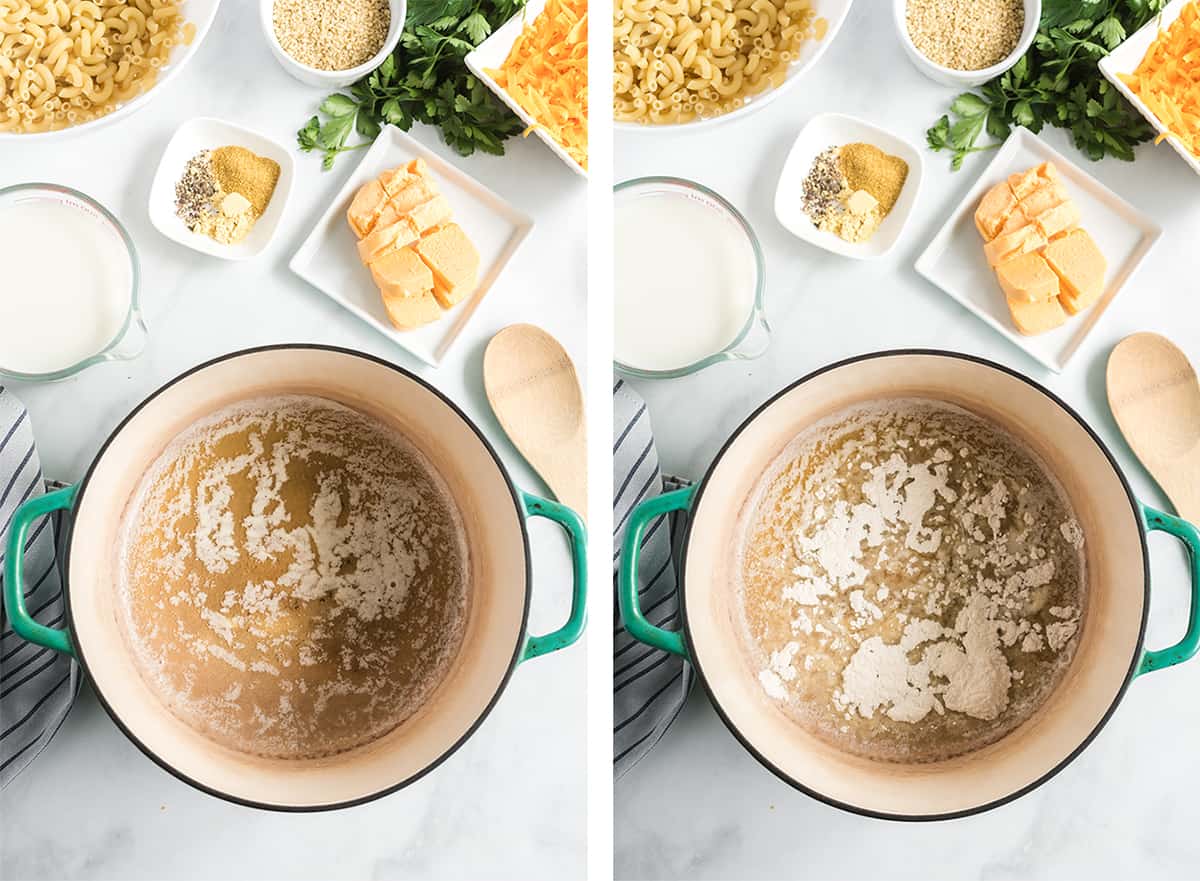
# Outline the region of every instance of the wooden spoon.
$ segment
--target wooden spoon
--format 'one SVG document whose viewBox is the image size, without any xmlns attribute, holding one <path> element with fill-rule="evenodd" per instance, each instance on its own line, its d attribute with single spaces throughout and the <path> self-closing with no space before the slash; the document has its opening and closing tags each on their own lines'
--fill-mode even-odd
<svg viewBox="0 0 1200 881">
<path fill-rule="evenodd" d="M 1194 524 L 1200 523 L 1200 382 L 1186 355 L 1166 338 L 1154 333 L 1138 333 L 1124 339 L 1112 350 L 1107 365 L 1107 392 L 1111 410 L 1128 444 L 1171 501 L 1180 516 Z"/>
<path fill-rule="evenodd" d="M 515 324 L 495 334 L 486 348 L 483 365 L 484 381 L 487 397 L 501 425 L 521 454 L 540 475 L 558 499 L 582 517 L 586 517 L 587 476 L 586 429 L 582 392 L 573 363 L 557 340 L 540 328 L 527 324 Z"/>
</svg>

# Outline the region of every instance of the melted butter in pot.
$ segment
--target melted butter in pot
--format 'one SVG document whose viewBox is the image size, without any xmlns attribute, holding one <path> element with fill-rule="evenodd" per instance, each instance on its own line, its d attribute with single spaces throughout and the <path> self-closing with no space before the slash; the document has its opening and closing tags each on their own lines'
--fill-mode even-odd
<svg viewBox="0 0 1200 881">
<path fill-rule="evenodd" d="M 830 416 L 794 439 L 768 471 L 743 515 L 739 598 L 746 648 L 765 693 L 803 726 L 847 752 L 900 763 L 936 761 L 974 750 L 1000 739 L 1030 717 L 1052 692 L 1072 659 L 1085 609 L 1083 536 L 1066 495 L 1033 452 L 997 426 L 962 409 L 923 399 L 901 399 L 863 404 Z"/>
<path fill-rule="evenodd" d="M 174 715 L 199 732 L 238 751 L 280 758 L 308 758 L 338 753 L 378 739 L 416 712 L 443 680 L 461 645 L 468 605 L 467 547 L 459 513 L 441 477 L 410 441 L 377 420 L 329 400 L 306 395 L 244 401 L 186 429 L 151 466 L 125 516 L 121 554 L 123 622 L 145 681 Z"/>
</svg>

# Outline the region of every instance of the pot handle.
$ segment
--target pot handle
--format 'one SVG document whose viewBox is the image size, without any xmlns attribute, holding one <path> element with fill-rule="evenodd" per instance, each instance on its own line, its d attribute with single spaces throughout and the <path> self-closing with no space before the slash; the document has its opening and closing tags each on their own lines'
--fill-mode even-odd
<svg viewBox="0 0 1200 881">
<path fill-rule="evenodd" d="M 682 633 L 666 630 L 654 625 L 645 617 L 640 606 L 637 578 L 643 533 L 651 521 L 672 511 L 689 509 L 697 487 L 690 486 L 651 498 L 637 506 L 630 515 L 622 547 L 618 573 L 618 598 L 622 619 L 626 629 L 633 638 L 647 645 L 687 658 L 688 654 Z"/>
<path fill-rule="evenodd" d="M 59 509 L 73 507 L 78 491 L 78 486 L 70 486 L 44 494 L 21 505 L 13 515 L 6 551 L 4 571 L 4 602 L 8 618 L 15 633 L 30 642 L 69 655 L 74 655 L 69 631 L 50 628 L 36 621 L 28 612 L 24 589 L 23 568 L 26 536 L 32 523 L 41 517 Z"/>
<path fill-rule="evenodd" d="M 542 636 L 527 635 L 521 658 L 521 662 L 568 647 L 579 639 L 585 627 L 586 615 L 587 575 L 586 530 L 580 516 L 564 505 L 522 491 L 521 498 L 526 518 L 544 517 L 558 523 L 566 531 L 570 544 L 573 567 L 573 589 L 571 609 L 567 622 L 557 630 Z"/>
<path fill-rule="evenodd" d="M 1195 526 L 1182 519 L 1142 504 L 1142 513 L 1147 531 L 1164 531 L 1180 539 L 1184 544 L 1188 555 L 1191 586 L 1191 599 L 1187 631 L 1181 640 L 1169 648 L 1145 651 L 1136 675 L 1141 675 L 1178 664 L 1192 658 L 1200 647 L 1200 533 Z"/>
</svg>

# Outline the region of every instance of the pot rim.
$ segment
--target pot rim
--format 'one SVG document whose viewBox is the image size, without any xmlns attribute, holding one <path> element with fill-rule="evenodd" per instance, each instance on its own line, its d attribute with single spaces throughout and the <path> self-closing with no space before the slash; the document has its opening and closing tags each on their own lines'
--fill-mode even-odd
<svg viewBox="0 0 1200 881">
<path fill-rule="evenodd" d="M 179 780 L 208 795 L 246 807 L 283 813 L 315 813 L 359 806 L 391 794 L 416 782 L 441 765 L 474 734 L 493 710 L 519 664 L 527 630 L 532 590 L 531 554 L 527 526 L 516 487 L 493 446 L 474 422 L 447 396 L 428 382 L 410 371 L 377 356 L 343 347 L 316 343 L 283 343 L 246 348 L 213 358 L 184 371 L 157 388 L 128 413 L 110 433 L 93 458 L 78 486 L 78 494 L 73 509 L 78 507 L 96 468 L 113 442 L 135 416 L 168 389 L 208 367 L 243 356 L 279 350 L 318 350 L 370 361 L 394 371 L 432 393 L 454 412 L 477 437 L 494 462 L 510 493 L 523 542 L 525 561 L 525 591 L 521 620 L 511 659 L 494 693 L 477 718 L 461 736 L 423 769 L 401 781 L 360 797 L 339 802 L 311 805 L 274 804 L 245 799 L 216 789 L 177 770 L 146 746 L 121 719 L 106 698 L 90 670 L 82 642 L 75 643 L 75 655 L 98 701 L 117 727 L 147 758 Z M 76 519 L 72 516 L 64 538 L 66 550 L 62 573 L 67 625 L 72 633 L 76 632 L 70 586 L 70 551 Z"/>
<path fill-rule="evenodd" d="M 897 348 L 851 356 L 812 371 L 776 392 L 744 419 L 723 444 L 699 482 L 689 510 L 696 511 L 711 477 L 732 445 L 747 427 L 765 410 L 794 389 L 831 371 L 861 362 L 899 356 L 933 356 L 967 361 L 998 371 L 1025 383 L 1048 398 L 1071 416 L 1092 439 L 1108 461 L 1129 500 L 1139 532 L 1143 571 L 1143 603 L 1136 647 L 1127 672 L 1110 705 L 1095 726 L 1077 747 L 1042 776 L 1006 796 L 960 811 L 930 814 L 905 814 L 877 811 L 848 803 L 821 793 L 791 777 L 761 754 L 728 716 L 710 687 L 695 650 L 687 611 L 686 566 L 694 517 L 688 516 L 680 554 L 679 591 L 682 628 L 689 661 L 694 668 L 709 700 L 721 721 L 740 744 L 763 766 L 787 785 L 826 805 L 864 817 L 903 822 L 925 822 L 956 819 L 977 815 L 1009 803 L 1029 793 L 1054 777 L 1079 756 L 1107 724 L 1135 677 L 1145 638 L 1150 602 L 1150 570 L 1146 535 L 1139 504 L 1123 472 L 1103 440 L 1073 408 L 1046 387 L 1012 368 L 979 356 L 954 351 L 926 348 Z"/>
</svg>

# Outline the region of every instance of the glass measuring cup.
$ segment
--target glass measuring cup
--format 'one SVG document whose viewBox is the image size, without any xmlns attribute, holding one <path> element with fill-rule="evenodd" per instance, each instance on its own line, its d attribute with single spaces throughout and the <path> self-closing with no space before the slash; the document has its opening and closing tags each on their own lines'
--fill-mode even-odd
<svg viewBox="0 0 1200 881">
<path fill-rule="evenodd" d="M 762 356 L 769 346 L 771 329 L 765 314 L 765 263 L 760 245 L 749 223 L 727 200 L 708 188 L 689 180 L 667 176 L 653 176 L 628 180 L 614 187 L 615 200 L 661 196 L 682 196 L 714 213 L 746 243 L 753 257 L 754 279 L 752 300 L 749 304 L 740 331 L 724 346 L 690 363 L 666 369 L 648 369 L 614 359 L 614 367 L 618 372 L 632 377 L 656 379 L 674 378 L 692 374 L 721 361 L 754 359 Z"/>
<path fill-rule="evenodd" d="M 13 365 L 4 363 L 4 353 L 0 352 L 0 378 L 32 382 L 56 381 L 68 378 L 95 364 L 110 361 L 131 360 L 141 354 L 149 335 L 139 306 L 140 268 L 135 246 L 127 231 L 114 215 L 92 198 L 72 188 L 48 183 L 26 183 L 0 189 L 0 212 L 10 206 L 33 200 L 50 200 L 79 211 L 98 223 L 112 236 L 115 247 L 122 248 L 129 264 L 130 287 L 125 317 L 115 334 L 96 351 L 70 365 L 47 372 L 30 372 L 16 369 Z M 52 344 L 55 336 L 54 327 L 46 327 L 43 332 L 48 345 Z"/>
</svg>

